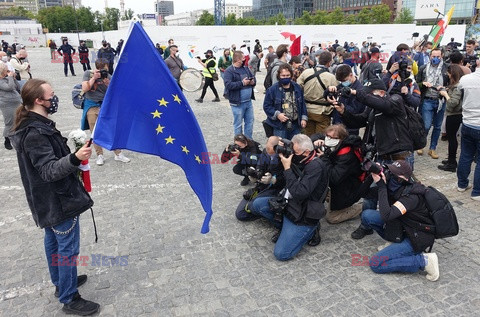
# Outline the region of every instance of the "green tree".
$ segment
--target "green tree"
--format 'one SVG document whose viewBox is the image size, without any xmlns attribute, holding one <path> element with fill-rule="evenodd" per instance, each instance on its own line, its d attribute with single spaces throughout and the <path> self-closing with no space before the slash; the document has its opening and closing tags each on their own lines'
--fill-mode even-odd
<svg viewBox="0 0 480 317">
<path fill-rule="evenodd" d="M 312 19 L 312 23 L 316 25 L 323 25 L 327 24 L 328 18 L 328 12 L 319 10 L 315 12 L 315 14 Z"/>
<path fill-rule="evenodd" d="M 382 5 L 378 5 L 371 7 L 370 12 L 372 20 L 371 24 L 390 24 L 392 20 L 392 11 L 391 11 L 389 6 L 385 4 L 380 4 Z"/>
<path fill-rule="evenodd" d="M 225 20 L 225 24 L 228 25 L 237 25 L 237 21 L 236 16 L 234 13 L 229 13 L 231 14 L 228 14 Z"/>
<path fill-rule="evenodd" d="M 124 12 L 124 14 L 121 18 L 121 20 L 130 20 L 132 19 L 134 15 L 134 11 L 130 8 L 128 9 Z"/>
<path fill-rule="evenodd" d="M 105 31 L 112 30 L 117 30 L 118 28 L 118 22 L 120 19 L 120 10 L 116 8 L 106 8 L 105 11 L 105 19 L 103 22 L 103 26 Z"/>
<path fill-rule="evenodd" d="M 326 20 L 327 23 L 325 24 L 344 24 L 344 20 L 345 16 L 341 8 L 340 7 L 336 7 L 336 9 L 328 14 Z"/>
<path fill-rule="evenodd" d="M 394 22 L 394 23 L 403 24 L 410 24 L 414 22 L 414 17 L 411 10 L 409 8 L 403 7 L 397 16 Z"/>
<path fill-rule="evenodd" d="M 359 24 L 371 24 L 372 22 L 372 17 L 370 11 L 371 10 L 367 8 L 363 8 L 357 15 L 357 20 Z"/>
<path fill-rule="evenodd" d="M 301 17 L 294 20 L 294 24 L 297 25 L 309 25 L 313 24 L 313 18 L 310 13 L 311 12 L 305 11 L 303 11 L 303 15 Z"/>
<path fill-rule="evenodd" d="M 283 13 L 279 13 L 276 15 L 271 17 L 267 20 L 266 24 L 271 25 L 286 25 L 287 21 Z"/>
<path fill-rule="evenodd" d="M 76 11 L 78 22 L 78 26 L 79 30 L 87 32 L 95 32 L 100 30 L 96 24 L 95 23 L 95 17 L 90 8 L 80 7 L 82 8 L 77 9 Z"/>
<path fill-rule="evenodd" d="M 209 11 L 204 10 L 198 21 L 197 20 L 196 25 L 214 25 L 214 16 L 208 12 Z"/>
<path fill-rule="evenodd" d="M 0 10 L 0 16 L 8 16 L 25 17 L 30 19 L 34 19 L 34 17 L 33 13 L 32 13 L 21 6 L 14 6 L 4 10 Z"/>
<path fill-rule="evenodd" d="M 347 14 L 344 19 L 344 24 L 356 24 L 358 23 L 357 16 L 358 15 L 352 14 Z"/>
</svg>

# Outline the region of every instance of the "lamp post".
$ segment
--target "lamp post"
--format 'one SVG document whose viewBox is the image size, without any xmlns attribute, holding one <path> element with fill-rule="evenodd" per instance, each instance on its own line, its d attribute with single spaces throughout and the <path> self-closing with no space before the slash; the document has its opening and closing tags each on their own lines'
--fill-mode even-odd
<svg viewBox="0 0 480 317">
<path fill-rule="evenodd" d="M 79 46 L 80 44 L 80 40 L 78 26 L 78 20 L 76 12 L 76 9 L 75 0 L 71 0 L 73 1 L 73 6 L 75 18 L 75 23 L 77 35 Z"/>
</svg>

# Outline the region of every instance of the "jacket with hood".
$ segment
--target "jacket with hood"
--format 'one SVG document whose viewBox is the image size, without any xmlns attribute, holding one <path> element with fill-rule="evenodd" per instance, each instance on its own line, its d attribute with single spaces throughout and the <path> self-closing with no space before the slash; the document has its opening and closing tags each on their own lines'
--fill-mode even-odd
<svg viewBox="0 0 480 317">
<path fill-rule="evenodd" d="M 66 220 L 79 215 L 93 206 L 93 202 L 80 181 L 78 175 L 80 160 L 71 153 L 66 140 L 55 127 L 55 123 L 47 118 L 30 111 L 27 117 L 10 137 L 13 145 L 17 152 L 17 156 L 22 182 L 24 186 L 27 199 L 35 224 L 41 228 L 56 226 Z"/>
</svg>

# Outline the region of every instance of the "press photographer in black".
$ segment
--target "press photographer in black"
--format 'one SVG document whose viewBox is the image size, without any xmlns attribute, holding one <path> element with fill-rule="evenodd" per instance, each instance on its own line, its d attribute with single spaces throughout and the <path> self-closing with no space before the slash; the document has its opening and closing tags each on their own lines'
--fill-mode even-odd
<svg viewBox="0 0 480 317">
<path fill-rule="evenodd" d="M 274 255 L 277 260 L 284 261 L 291 259 L 299 252 L 306 243 L 312 246 L 320 244 L 320 220 L 325 214 L 324 202 L 328 186 L 328 172 L 325 165 L 315 154 L 313 143 L 307 135 L 298 134 L 293 137 L 291 141 L 285 140 L 277 148 L 284 170 L 284 175 L 286 183 L 285 187 L 277 197 L 260 197 L 255 199 L 251 207 L 251 212 L 271 221 L 277 228 L 282 228 L 278 237 L 274 236 L 271 240 L 276 242 L 274 250 Z"/>
<path fill-rule="evenodd" d="M 243 134 L 237 134 L 234 138 L 234 143 L 227 146 L 222 154 L 221 159 L 221 163 L 226 163 L 235 157 L 238 163 L 233 167 L 233 171 L 235 174 L 244 176 L 244 178 L 239 185 L 244 186 L 249 185 L 249 179 L 247 173 L 247 167 L 256 167 L 259 155 L 261 154 L 260 144 L 257 142 L 247 137 Z"/>
<path fill-rule="evenodd" d="M 251 166 L 247 168 L 247 173 L 251 181 L 255 182 L 255 187 L 250 188 L 243 194 L 243 198 L 239 204 L 235 213 L 237 219 L 241 221 L 246 221 L 258 219 L 260 217 L 251 213 L 250 207 L 254 200 L 259 197 L 273 196 L 277 196 L 280 191 L 285 187 L 284 169 L 276 150 L 280 138 L 276 136 L 268 138 L 265 148 L 260 155 L 255 168 Z"/>
<path fill-rule="evenodd" d="M 411 107 L 416 110 L 420 105 L 421 96 L 419 87 L 412 73 L 412 68 L 413 62 L 411 59 L 402 57 L 398 62 L 393 63 L 391 67 L 386 74 L 383 75 L 383 80 L 387 88 L 387 92 L 390 94 L 398 94 L 402 97 L 406 105 Z"/>
<path fill-rule="evenodd" d="M 318 155 L 325 164 L 329 172 L 330 204 L 325 219 L 329 224 L 337 224 L 355 218 L 362 212 L 362 208 L 361 204 L 357 204 L 364 190 L 361 186 L 366 174 L 361 168 L 362 158 L 361 150 L 362 146 L 361 138 L 357 135 L 349 135 L 344 125 L 340 124 L 335 124 L 326 128 L 325 135 L 319 134 L 312 135 L 311 137 Z"/>
<path fill-rule="evenodd" d="M 357 114 L 362 113 L 365 109 L 365 105 L 358 100 L 354 95 L 350 94 L 351 89 L 357 90 L 363 87 L 361 83 L 353 73 L 352 68 L 348 65 L 339 65 L 336 71 L 335 77 L 341 83 L 337 86 L 330 86 L 324 92 L 324 98 L 328 100 L 326 96 L 333 96 L 339 103 L 343 104 L 350 113 Z M 333 112 L 333 124 L 343 124 L 342 116 L 335 109 Z M 349 134 L 354 135 L 359 135 L 359 128 L 347 128 Z"/>
</svg>

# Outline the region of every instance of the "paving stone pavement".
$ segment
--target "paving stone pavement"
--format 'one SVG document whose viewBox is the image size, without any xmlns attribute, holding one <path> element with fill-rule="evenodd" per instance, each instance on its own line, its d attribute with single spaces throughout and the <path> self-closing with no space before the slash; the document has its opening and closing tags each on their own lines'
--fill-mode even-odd
<svg viewBox="0 0 480 317">
<path fill-rule="evenodd" d="M 456 209 L 461 231 L 457 237 L 437 241 L 433 249 L 439 256 L 441 275 L 437 282 L 428 282 L 423 273 L 376 275 L 367 266 L 352 266 L 352 254 L 372 255 L 383 242 L 378 236 L 372 235 L 358 241 L 350 239 L 350 234 L 358 225 L 359 219 L 332 226 L 322 220 L 322 243 L 316 247 L 305 247 L 294 260 L 286 262 L 275 261 L 270 237 L 275 231 L 263 220 L 243 224 L 235 219 L 234 211 L 245 188 L 238 186 L 241 178 L 231 173 L 232 164 L 212 166 L 214 185 L 213 215 L 210 234 L 199 234 L 204 214 L 180 168 L 156 157 L 125 151 L 131 162 L 126 164 L 114 161 L 112 152 L 107 152 L 105 166 L 95 166 L 93 156 L 91 172 L 95 215 L 99 236 L 98 244 L 94 242 L 93 225 L 88 211 L 81 216 L 81 256 L 89 256 L 88 265 L 79 267 L 79 274 L 88 274 L 89 280 L 79 289 L 83 297 L 101 303 L 100 316 L 436 316 L 477 316 L 480 309 L 480 243 L 478 225 L 480 221 L 480 204 L 470 199 L 470 191 L 459 193 L 456 189 L 456 174 L 437 170 L 438 161 L 426 156 L 415 158 L 415 174 L 424 184 L 433 185 L 446 194 Z M 63 316 L 61 306 L 53 295 L 54 289 L 50 281 L 43 248 L 43 231 L 36 228 L 27 205 L 14 151 L 8 151 L 0 146 L 0 246 L 0 316 Z M 63 74 L 63 64 L 50 64 L 48 49 L 29 49 L 33 77 L 49 79 L 60 99 L 60 110 L 53 117 L 64 136 L 79 126 L 81 111 L 74 109 L 70 101 L 70 89 L 81 80 L 80 64 L 75 65 L 78 76 L 65 78 Z M 212 103 L 213 95 L 209 90 L 203 104 L 193 102 L 201 93 L 185 93 L 203 130 L 209 151 L 220 154 L 233 137 L 231 110 L 227 102 Z M 265 116 L 262 111 L 263 87 L 257 87 L 260 92 L 256 93 L 254 139 L 265 142 L 261 123 Z M 128 257 L 128 265 L 98 265 L 91 257 L 98 255 Z M 440 158 L 446 157 L 446 142 L 439 141 Z M 261 83 L 265 73 L 258 73 Z M 222 90 L 222 81 L 215 83 Z"/>
</svg>

